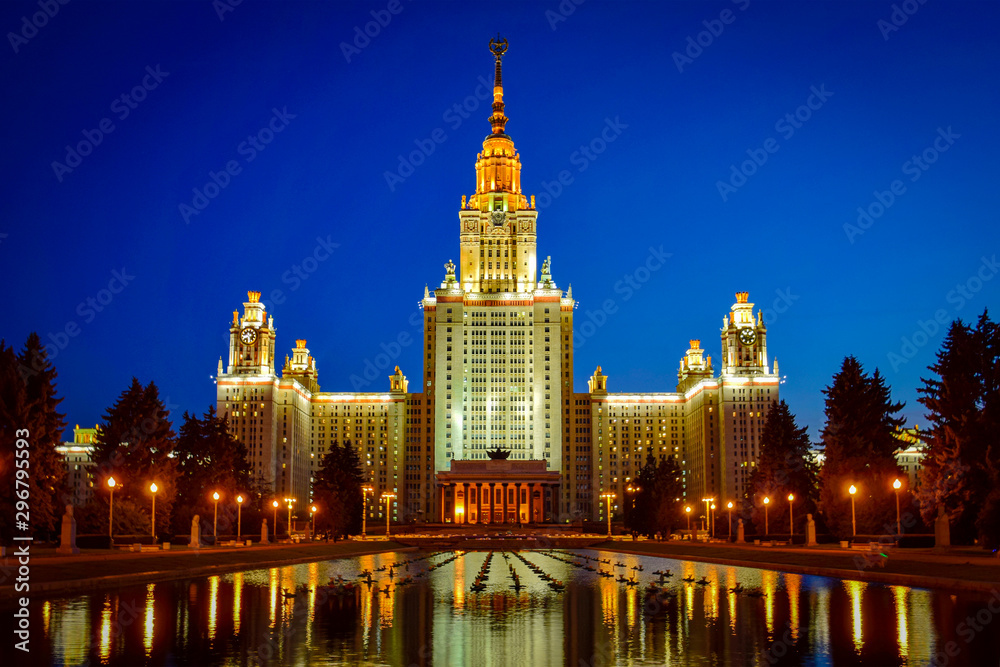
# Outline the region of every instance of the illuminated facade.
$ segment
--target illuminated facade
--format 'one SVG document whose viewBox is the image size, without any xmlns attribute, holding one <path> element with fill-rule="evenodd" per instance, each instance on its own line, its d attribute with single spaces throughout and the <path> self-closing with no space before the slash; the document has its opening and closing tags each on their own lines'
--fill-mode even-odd
<svg viewBox="0 0 1000 667">
<path fill-rule="evenodd" d="M 94 489 L 96 465 L 92 458 L 94 447 L 94 439 L 98 431 L 97 427 L 91 428 L 82 428 L 77 424 L 74 429 L 74 438 L 72 443 L 63 443 L 55 448 L 58 454 L 62 456 L 66 470 L 66 482 L 72 495 L 72 504 L 83 507 L 93 495 Z"/>
<path fill-rule="evenodd" d="M 590 379 L 589 393 L 573 393 L 573 288 L 560 289 L 553 278 L 551 259 L 538 262 L 536 208 L 521 188 L 521 160 L 507 129 L 500 62 L 508 44 L 503 40 L 490 45 L 496 61 L 490 132 L 475 162 L 475 192 L 460 199 L 458 265 L 448 260 L 440 286 L 423 294 L 423 377 L 418 392 L 411 393 L 398 366 L 386 393 L 330 393 L 320 391 L 316 362 L 300 339 L 279 375 L 275 370 L 275 328 L 256 292 L 250 292 L 242 314 L 233 312 L 228 364 L 218 366 L 218 413 L 229 415 L 232 432 L 247 445 L 255 471 L 280 497 L 285 493 L 304 501 L 309 498 L 310 478 L 332 442 L 350 441 L 358 450 L 369 482 L 375 489 L 369 515 L 379 516 L 378 496 L 385 491 L 398 495 L 393 519 L 468 523 L 590 519 L 603 517 L 602 491 L 615 491 L 620 501 L 651 449 L 659 457 L 675 455 L 684 472 L 686 497 L 699 499 L 706 494 L 734 498 L 741 493 L 758 453 L 759 436 L 769 401 L 778 399 L 777 369 L 768 365 L 765 324 L 741 292 L 722 326 L 722 373 L 717 377 L 696 340 L 681 361 L 676 392 L 645 394 L 610 394 L 601 368 Z"/>
</svg>

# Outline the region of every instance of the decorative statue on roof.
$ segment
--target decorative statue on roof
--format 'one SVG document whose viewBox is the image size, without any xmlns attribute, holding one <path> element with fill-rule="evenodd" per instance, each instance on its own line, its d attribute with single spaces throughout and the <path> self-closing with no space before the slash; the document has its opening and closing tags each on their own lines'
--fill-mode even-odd
<svg viewBox="0 0 1000 667">
<path fill-rule="evenodd" d="M 446 276 L 454 277 L 455 273 L 456 266 L 450 258 L 448 262 L 443 266 L 446 270 Z"/>
<path fill-rule="evenodd" d="M 507 460 L 511 452 L 508 450 L 503 450 L 498 448 L 493 450 L 487 450 L 487 454 L 491 460 Z"/>
</svg>

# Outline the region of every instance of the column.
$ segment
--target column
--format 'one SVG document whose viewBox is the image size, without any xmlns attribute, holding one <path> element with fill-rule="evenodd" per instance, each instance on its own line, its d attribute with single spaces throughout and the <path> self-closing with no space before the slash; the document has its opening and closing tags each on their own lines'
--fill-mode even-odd
<svg viewBox="0 0 1000 667">
<path fill-rule="evenodd" d="M 494 508 L 494 493 L 495 483 L 491 482 L 489 484 L 489 518 L 488 523 L 492 523 L 495 521 Z"/>
<path fill-rule="evenodd" d="M 444 524 L 445 518 L 445 501 L 446 493 L 445 489 L 446 485 L 444 484 L 440 484 L 441 491 L 440 508 L 439 512 L 440 516 L 440 522 Z"/>
<path fill-rule="evenodd" d="M 469 483 L 463 483 L 463 504 L 462 523 L 468 523 L 468 513 L 469 505 L 468 501 Z"/>
<path fill-rule="evenodd" d="M 477 524 L 483 524 L 482 507 L 482 483 L 476 482 L 477 494 Z"/>
<path fill-rule="evenodd" d="M 507 495 L 508 484 L 504 481 L 502 484 L 503 501 L 502 508 L 503 515 L 503 519 L 502 523 L 506 524 L 508 521 L 508 517 L 507 506 L 508 502 Z"/>
<path fill-rule="evenodd" d="M 521 506 L 520 483 L 515 483 L 516 505 L 517 524 L 521 524 Z"/>
<path fill-rule="evenodd" d="M 561 488 L 561 484 L 554 484 L 551 491 L 552 497 L 552 514 L 554 522 L 558 522 L 559 518 L 561 501 L 560 495 Z"/>
<path fill-rule="evenodd" d="M 529 483 L 528 485 L 529 489 L 528 494 L 528 510 L 527 515 L 528 523 L 533 523 L 535 519 L 534 518 L 534 497 L 535 483 Z"/>
</svg>

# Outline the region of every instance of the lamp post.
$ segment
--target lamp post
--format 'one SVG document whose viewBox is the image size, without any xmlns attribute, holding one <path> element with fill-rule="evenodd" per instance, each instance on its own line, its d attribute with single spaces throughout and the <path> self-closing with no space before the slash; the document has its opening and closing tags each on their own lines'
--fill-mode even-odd
<svg viewBox="0 0 1000 667">
<path fill-rule="evenodd" d="M 218 503 L 220 496 L 217 491 L 213 493 L 214 505 L 213 537 L 215 538 L 215 544 L 218 545 L 217 534 L 217 521 Z"/>
<path fill-rule="evenodd" d="M 390 517 L 389 506 L 390 500 L 396 498 L 396 494 L 389 492 L 385 492 L 381 494 L 381 498 L 385 500 L 386 504 L 386 538 L 388 541 L 390 534 Z"/>
<path fill-rule="evenodd" d="M 728 515 L 729 531 L 729 535 L 730 541 L 732 536 L 732 522 L 731 518 L 733 506 L 732 500 L 727 503 Z"/>
<path fill-rule="evenodd" d="M 311 521 L 311 531 L 310 535 L 311 539 L 315 539 L 315 515 L 319 509 L 314 505 L 310 507 Z"/>
<path fill-rule="evenodd" d="M 764 507 L 765 511 L 765 532 L 764 536 L 766 537 L 769 531 L 768 528 L 768 506 L 770 501 L 769 497 L 765 496 L 763 500 Z"/>
<path fill-rule="evenodd" d="M 900 509 L 899 502 L 899 490 L 901 487 L 901 483 L 898 478 L 893 481 L 893 486 L 895 494 L 896 505 L 897 523 L 897 541 L 901 535 Z"/>
<path fill-rule="evenodd" d="M 686 505 L 685 510 L 687 518 L 687 530 L 690 535 L 690 517 L 691 507 Z"/>
<path fill-rule="evenodd" d="M 607 509 L 608 539 L 612 538 L 611 523 L 611 501 L 615 498 L 615 494 L 611 492 L 605 492 L 599 496 L 606 501 Z"/>
<path fill-rule="evenodd" d="M 277 500 L 273 500 L 272 505 L 274 510 L 273 517 L 273 534 L 276 540 L 277 536 L 277 525 L 276 516 L 279 503 Z"/>
<path fill-rule="evenodd" d="M 238 511 L 238 521 L 237 540 L 239 540 L 241 536 L 241 511 L 243 500 L 244 500 L 242 495 L 237 495 Z"/>
<path fill-rule="evenodd" d="M 852 484 L 849 488 L 849 492 L 851 500 L 852 516 L 852 541 L 856 533 L 856 525 L 855 508 L 855 504 L 854 497 L 857 491 L 856 487 Z"/>
<path fill-rule="evenodd" d="M 363 498 L 362 531 L 362 539 L 366 539 L 366 528 L 367 506 L 367 495 L 374 492 L 373 486 L 367 485 L 361 488 L 363 494 Z"/>
<path fill-rule="evenodd" d="M 629 508 L 631 513 L 634 513 L 635 494 L 642 490 L 638 485 L 634 486 L 630 484 L 627 486 L 626 491 L 632 496 Z"/>
<path fill-rule="evenodd" d="M 150 484 L 150 489 L 152 496 L 152 505 L 151 528 L 151 532 L 153 539 L 154 544 L 155 542 L 155 495 L 158 489 L 158 488 L 155 482 Z"/>
<path fill-rule="evenodd" d="M 710 508 L 711 504 L 714 500 L 714 498 L 703 498 L 702 500 L 706 505 L 706 528 L 709 533 L 711 532 L 711 513 Z"/>
<path fill-rule="evenodd" d="M 109 531 L 110 547 L 113 547 L 113 494 L 116 483 L 115 479 L 112 476 L 107 481 L 110 490 L 109 511 Z"/>
<path fill-rule="evenodd" d="M 711 534 L 714 539 L 716 527 L 716 523 L 715 514 L 716 506 L 714 502 L 711 505 L 711 509 L 712 513 L 711 518 Z"/>
<path fill-rule="evenodd" d="M 288 508 L 288 529 L 289 539 L 291 539 L 292 533 L 292 505 L 296 500 L 293 498 L 285 498 Z"/>
<path fill-rule="evenodd" d="M 793 507 L 794 495 L 790 493 L 788 496 L 789 505 L 790 521 L 790 535 L 794 535 Z"/>
</svg>

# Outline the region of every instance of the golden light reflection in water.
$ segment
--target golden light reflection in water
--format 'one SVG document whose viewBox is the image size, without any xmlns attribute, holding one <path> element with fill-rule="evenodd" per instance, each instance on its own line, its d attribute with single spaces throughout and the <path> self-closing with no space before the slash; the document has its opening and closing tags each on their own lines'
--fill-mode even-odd
<svg viewBox="0 0 1000 667">
<path fill-rule="evenodd" d="M 453 562 L 455 587 L 454 590 L 454 602 L 456 609 L 463 609 L 465 602 L 465 578 L 464 569 L 466 561 L 464 555 L 459 557 Z"/>
<path fill-rule="evenodd" d="M 219 576 L 211 576 L 209 579 L 209 608 L 208 631 L 208 637 L 210 641 L 215 640 L 216 630 L 217 608 L 218 600 Z"/>
<path fill-rule="evenodd" d="M 48 600 L 43 603 L 42 613 L 43 617 L 43 631 L 45 635 L 49 635 L 50 625 L 51 604 Z"/>
<path fill-rule="evenodd" d="M 911 660 L 929 661 L 935 654 L 937 649 L 937 631 L 934 626 L 934 613 L 932 604 L 933 594 L 927 589 L 910 589 L 908 597 L 908 634 L 911 640 L 908 650 Z"/>
<path fill-rule="evenodd" d="M 270 604 L 269 627 L 272 629 L 276 627 L 276 617 L 278 594 L 278 568 L 269 568 L 269 600 Z"/>
<path fill-rule="evenodd" d="M 800 623 L 799 608 L 799 601 L 802 579 L 801 575 L 789 573 L 784 573 L 784 580 L 789 602 L 789 617 L 791 637 L 793 641 L 797 641 L 799 636 L 799 627 Z"/>
<path fill-rule="evenodd" d="M 705 607 L 704 613 L 707 618 L 713 620 L 717 620 L 719 611 L 719 576 L 717 568 L 712 565 L 705 577 L 709 579 L 710 583 L 706 588 L 704 605 Z"/>
<path fill-rule="evenodd" d="M 908 623 L 907 614 L 908 610 L 907 599 L 907 588 L 900 586 L 892 586 L 897 620 L 897 636 L 899 655 L 905 659 L 908 657 Z"/>
<path fill-rule="evenodd" d="M 688 621 L 694 620 L 694 584 L 685 582 L 684 589 L 686 617 Z M 682 561 L 682 578 L 694 578 L 696 573 L 695 563 L 688 561 Z"/>
<path fill-rule="evenodd" d="M 851 599 L 852 609 L 853 633 L 853 640 L 855 651 L 860 654 L 863 645 L 862 622 L 862 611 L 861 607 L 862 593 L 866 585 L 864 582 L 856 581 L 844 581 L 843 584 Z"/>
<path fill-rule="evenodd" d="M 736 608 L 737 594 L 729 589 L 736 587 L 737 579 L 737 575 L 735 567 L 727 567 L 725 570 L 725 584 L 727 591 L 727 600 L 730 629 L 734 632 L 736 631 Z"/>
<path fill-rule="evenodd" d="M 626 603 L 627 625 L 630 630 L 635 627 L 638 619 L 638 615 L 639 607 L 637 586 L 629 586 L 626 592 Z"/>
<path fill-rule="evenodd" d="M 154 623 L 154 604 L 153 606 L 155 584 L 151 583 L 147 585 L 147 589 L 144 629 L 144 646 L 147 658 L 151 653 L 153 643 Z"/>
<path fill-rule="evenodd" d="M 765 621 L 768 634 L 774 634 L 774 601 L 777 585 L 778 573 L 771 570 L 761 570 L 762 589 L 765 595 L 764 599 L 765 605 Z"/>
<path fill-rule="evenodd" d="M 312 646 L 313 628 L 315 618 L 316 596 L 319 583 L 319 568 L 320 564 L 316 562 L 308 563 L 308 580 L 307 587 L 309 592 L 307 596 L 308 612 L 308 621 L 306 625 L 306 645 Z"/>
<path fill-rule="evenodd" d="M 242 572 L 236 572 L 233 576 L 233 613 L 234 635 L 238 635 L 240 631 L 241 619 L 241 606 L 242 590 L 244 583 L 244 577 Z"/>
<path fill-rule="evenodd" d="M 101 614 L 101 624 L 99 648 L 99 656 L 102 664 L 107 664 L 110 657 L 111 635 L 111 624 L 112 610 L 110 597 L 106 597 L 104 605 Z"/>
<path fill-rule="evenodd" d="M 617 620 L 617 600 L 618 586 L 612 578 L 608 578 L 602 577 L 598 585 L 601 600 L 602 620 L 605 626 L 611 627 L 615 627 Z"/>
</svg>

